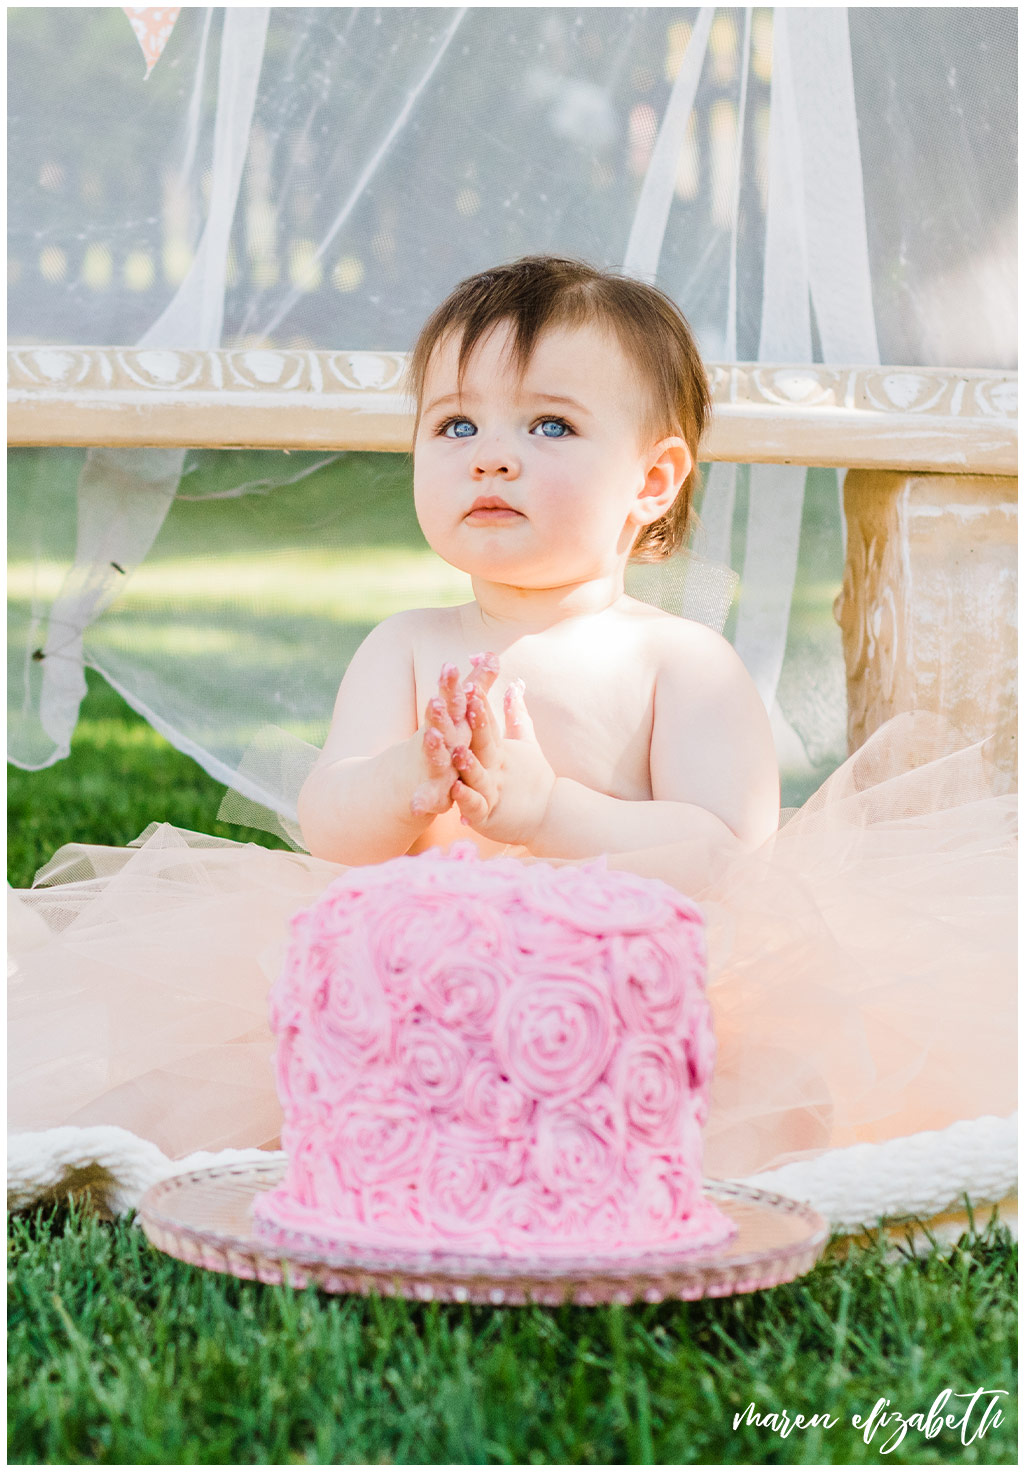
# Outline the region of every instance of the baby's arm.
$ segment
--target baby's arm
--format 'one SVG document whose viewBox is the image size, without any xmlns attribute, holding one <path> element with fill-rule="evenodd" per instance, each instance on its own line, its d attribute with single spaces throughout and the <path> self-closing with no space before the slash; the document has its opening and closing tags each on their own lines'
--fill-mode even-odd
<svg viewBox="0 0 1024 1472">
<path fill-rule="evenodd" d="M 442 678 L 439 695 L 429 702 L 423 725 L 417 728 L 411 636 L 413 614 L 401 614 L 386 620 L 371 631 L 354 655 L 339 689 L 330 731 L 316 767 L 302 788 L 298 802 L 299 821 L 307 846 L 315 856 L 346 864 L 374 863 L 406 853 L 439 813 L 449 810 L 456 774 L 451 766 L 450 747 L 468 736 L 469 726 L 457 718 L 458 673 L 452 666 Z"/>
</svg>

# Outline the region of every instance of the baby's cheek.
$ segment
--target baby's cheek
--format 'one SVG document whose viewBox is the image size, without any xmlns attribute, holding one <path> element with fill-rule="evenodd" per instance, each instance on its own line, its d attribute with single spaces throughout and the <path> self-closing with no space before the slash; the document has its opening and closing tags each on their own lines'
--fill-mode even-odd
<svg viewBox="0 0 1024 1472">
<path fill-rule="evenodd" d="M 609 498 L 609 468 L 598 456 L 589 456 L 584 460 L 581 456 L 564 474 L 551 476 L 547 481 L 545 503 L 552 513 L 560 518 L 575 518 L 584 515 L 591 517 L 595 513 L 600 514 Z"/>
<path fill-rule="evenodd" d="M 449 503 L 451 499 L 450 491 L 446 493 L 445 480 L 433 465 L 421 465 L 422 456 L 417 453 L 417 462 L 414 474 L 414 506 L 418 522 L 429 543 L 433 537 L 443 535 L 444 529 L 451 519 Z"/>
</svg>

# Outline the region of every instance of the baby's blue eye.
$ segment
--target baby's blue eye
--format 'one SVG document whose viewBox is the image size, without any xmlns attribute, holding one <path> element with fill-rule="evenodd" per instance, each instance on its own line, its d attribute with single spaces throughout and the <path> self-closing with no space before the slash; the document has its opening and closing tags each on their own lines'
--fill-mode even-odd
<svg viewBox="0 0 1024 1472">
<path fill-rule="evenodd" d="M 444 427 L 443 432 L 445 437 L 454 438 L 470 437 L 476 433 L 476 427 L 468 419 L 456 419 L 448 422 Z"/>
<path fill-rule="evenodd" d="M 565 437 L 571 433 L 570 426 L 561 419 L 553 418 L 541 420 L 536 427 L 537 431 L 544 437 L 555 438 Z"/>
</svg>

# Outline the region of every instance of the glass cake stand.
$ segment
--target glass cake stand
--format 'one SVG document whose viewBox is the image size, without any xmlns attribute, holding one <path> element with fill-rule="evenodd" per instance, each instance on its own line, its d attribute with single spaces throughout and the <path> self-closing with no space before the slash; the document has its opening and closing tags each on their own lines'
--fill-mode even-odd
<svg viewBox="0 0 1024 1472">
<path fill-rule="evenodd" d="M 258 1238 L 252 1225 L 251 1208 L 255 1196 L 276 1186 L 285 1172 L 280 1160 L 264 1164 L 214 1167 L 169 1178 L 149 1189 L 139 1208 L 140 1223 L 152 1244 L 173 1257 L 214 1271 L 272 1284 L 287 1282 L 299 1289 L 312 1282 L 325 1292 L 402 1296 L 413 1300 L 519 1305 L 529 1303 L 590 1305 L 720 1297 L 755 1291 L 793 1280 L 812 1268 L 830 1235 L 827 1221 L 807 1206 L 774 1194 L 723 1182 L 706 1181 L 705 1194 L 737 1224 L 737 1234 L 723 1247 L 685 1252 L 669 1250 L 621 1259 L 588 1252 L 556 1264 L 538 1259 L 471 1256 L 456 1250 L 374 1249 L 342 1242 L 280 1246 Z"/>
</svg>

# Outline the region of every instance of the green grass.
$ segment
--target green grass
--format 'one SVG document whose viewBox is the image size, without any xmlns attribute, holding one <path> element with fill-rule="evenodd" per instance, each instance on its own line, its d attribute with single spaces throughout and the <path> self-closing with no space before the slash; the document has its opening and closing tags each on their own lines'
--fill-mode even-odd
<svg viewBox="0 0 1024 1472">
<path fill-rule="evenodd" d="M 888 1261 L 880 1244 L 838 1251 L 798 1283 L 734 1300 L 603 1309 L 488 1309 L 327 1297 L 220 1278 L 164 1258 L 126 1219 L 111 1225 L 75 1208 L 9 1218 L 9 1457 L 14 1464 L 247 1464 L 361 1462 L 536 1462 L 1013 1464 L 1015 1460 L 1016 1247 L 1003 1227 L 972 1233 L 926 1260 Z M 19 886 L 68 839 L 123 845 L 155 818 L 229 837 L 274 841 L 215 822 L 222 788 L 152 731 L 96 676 L 92 677 L 69 759 L 40 773 L 10 772 L 9 879 Z M 980 1386 L 1008 1391 L 1003 1423 L 966 1447 L 952 1430 L 931 1441 L 912 1428 L 899 1448 L 882 1455 L 882 1432 L 868 1446 L 850 1418 L 867 1415 L 880 1396 L 905 1415 L 926 1411 L 941 1391 L 971 1392 Z M 835 1417 L 835 1426 L 780 1435 L 763 1427 L 731 1424 L 753 1401 L 762 1415 L 778 1411 Z"/>
<path fill-rule="evenodd" d="M 61 844 L 71 841 L 121 846 L 133 840 L 152 821 L 166 821 L 178 826 L 243 841 L 255 840 L 269 847 L 285 848 L 284 843 L 265 833 L 218 823 L 216 816 L 225 788 L 172 746 L 135 714 L 100 676 L 88 672 L 89 693 L 83 702 L 69 758 L 37 773 L 8 767 L 8 880 L 16 888 L 30 885 L 34 874 Z"/>
<path fill-rule="evenodd" d="M 111 1226 L 75 1209 L 23 1216 L 10 1226 L 9 1457 L 16 1464 L 557 1463 L 868 1463 L 989 1465 L 1015 1462 L 1015 1250 L 1004 1228 L 991 1228 L 925 1260 L 887 1261 L 880 1243 L 830 1258 L 795 1284 L 731 1300 L 609 1309 L 494 1309 L 327 1296 L 221 1278 L 164 1257 L 125 1219 Z M 978 1388 L 1010 1390 L 1002 1423 L 965 1448 L 954 1429 L 931 1441 L 912 1428 L 898 1448 L 882 1455 L 883 1432 L 868 1446 L 852 1423 L 884 1396 L 905 1416 L 928 1409 L 941 1391 Z M 732 1424 L 753 1400 L 760 1413 L 827 1414 L 836 1424 L 781 1436 L 762 1427 Z"/>
</svg>

